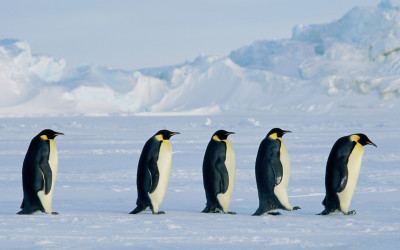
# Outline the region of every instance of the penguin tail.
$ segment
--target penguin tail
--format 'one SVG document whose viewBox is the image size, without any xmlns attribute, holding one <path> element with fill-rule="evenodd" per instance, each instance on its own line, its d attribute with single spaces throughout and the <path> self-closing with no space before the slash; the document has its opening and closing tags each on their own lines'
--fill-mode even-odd
<svg viewBox="0 0 400 250">
<path fill-rule="evenodd" d="M 39 210 L 37 210 L 24 208 L 16 214 L 21 215 L 28 215 L 32 214 L 37 211 Z"/>
<path fill-rule="evenodd" d="M 327 195 L 322 202 L 322 204 L 325 208 L 322 212 L 317 215 L 326 215 L 336 211 L 336 210 L 340 208 L 340 202 L 338 197 L 336 193 L 335 195 Z"/>
<path fill-rule="evenodd" d="M 135 209 L 130 212 L 129 214 L 136 214 L 141 212 L 145 210 L 146 210 L 147 207 L 150 207 L 152 209 L 151 201 L 150 204 L 150 205 L 145 204 L 148 203 L 150 202 L 145 202 L 141 201 L 143 200 L 137 199 L 136 205 L 137 205 Z"/>
<path fill-rule="evenodd" d="M 223 209 L 221 209 L 214 205 L 210 205 L 207 203 L 206 207 L 203 209 L 202 213 L 218 213 Z"/>
<path fill-rule="evenodd" d="M 259 216 L 264 214 L 272 210 L 278 209 L 282 209 L 287 210 L 279 201 L 278 199 L 275 195 L 271 195 L 265 197 L 259 201 L 259 207 L 253 215 L 254 216 Z"/>
<path fill-rule="evenodd" d="M 16 213 L 19 215 L 27 214 L 25 210 L 24 212 L 23 208 L 22 210 Z"/>
<path fill-rule="evenodd" d="M 38 197 L 34 195 L 24 195 L 24 197 L 21 206 L 20 205 L 21 210 L 17 214 L 21 215 L 22 214 L 32 214 L 36 212 L 36 211 L 40 211 L 45 212 L 45 211 Z"/>
<path fill-rule="evenodd" d="M 255 211 L 255 213 L 251 215 L 253 216 L 260 216 L 267 212 L 266 209 L 260 207 Z"/>
<path fill-rule="evenodd" d="M 142 212 L 142 211 L 146 209 L 144 208 L 146 207 L 138 206 L 128 214 L 136 214 Z"/>
<path fill-rule="evenodd" d="M 316 215 L 327 215 L 331 213 L 332 212 L 334 212 L 329 210 L 330 209 L 326 209 L 324 210 L 320 213 Z"/>
<path fill-rule="evenodd" d="M 151 208 L 149 209 L 153 210 L 153 207 L 150 198 L 148 194 L 146 195 L 141 195 L 141 193 L 138 193 L 138 197 L 136 201 L 136 205 L 137 205 L 135 209 L 130 212 L 129 214 L 136 214 L 141 212 L 145 210 L 147 209 L 145 208 Z"/>
<path fill-rule="evenodd" d="M 211 211 L 210 207 L 207 205 L 202 211 L 201 213 L 210 213 Z"/>
</svg>

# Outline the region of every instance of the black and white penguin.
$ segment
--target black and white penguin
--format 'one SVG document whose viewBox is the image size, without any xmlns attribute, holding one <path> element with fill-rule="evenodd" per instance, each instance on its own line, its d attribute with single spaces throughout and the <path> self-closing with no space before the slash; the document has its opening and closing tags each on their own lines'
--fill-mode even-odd
<svg viewBox="0 0 400 250">
<path fill-rule="evenodd" d="M 163 200 L 166 193 L 169 180 L 172 160 L 172 149 L 169 140 L 173 135 L 180 134 L 179 132 L 172 132 L 168 130 L 160 130 L 145 143 L 139 160 L 137 172 L 137 190 L 138 196 L 136 204 L 138 206 L 129 214 L 136 214 L 145 210 L 151 210 L 153 214 L 164 214 L 164 211 L 159 211 L 159 207 Z"/>
<path fill-rule="evenodd" d="M 272 215 L 279 215 L 279 212 L 270 212 L 271 210 L 282 209 L 291 211 L 301 209 L 297 206 L 293 207 L 288 201 L 287 188 L 289 180 L 290 170 L 290 165 L 289 156 L 285 144 L 282 139 L 282 136 L 287 133 L 291 133 L 291 131 L 283 130 L 279 128 L 273 128 L 267 135 L 265 139 L 263 139 L 259 147 L 255 165 L 255 172 L 259 201 L 259 207 L 253 215 L 261 215 L 267 212 Z"/>
<path fill-rule="evenodd" d="M 325 207 L 325 210 L 318 215 L 326 215 L 338 210 L 347 215 L 356 214 L 355 210 L 348 211 L 358 178 L 364 150 L 363 146 L 370 145 L 377 146 L 364 134 L 353 134 L 339 138 L 333 146 L 329 155 L 326 167 L 325 183 L 326 195 L 322 203 Z"/>
<path fill-rule="evenodd" d="M 213 135 L 206 149 L 206 150 L 203 162 L 203 181 L 207 202 L 206 206 L 202 212 L 205 213 L 217 213 L 221 211 L 224 213 L 235 214 L 235 212 L 229 212 L 228 209 L 231 201 L 231 197 L 234 185 L 235 173 L 235 156 L 231 144 L 227 139 L 230 134 L 234 134 L 234 132 L 228 132 L 224 130 L 218 130 Z"/>
<path fill-rule="evenodd" d="M 21 207 L 21 211 L 17 214 L 31 214 L 40 211 L 49 214 L 59 214 L 52 211 L 52 199 L 58 167 L 58 158 L 56 145 L 54 138 L 58 135 L 63 135 L 63 133 L 57 132 L 50 129 L 45 129 L 32 139 L 27 152 L 23 163 L 22 174 L 23 193 L 24 195 Z"/>
</svg>

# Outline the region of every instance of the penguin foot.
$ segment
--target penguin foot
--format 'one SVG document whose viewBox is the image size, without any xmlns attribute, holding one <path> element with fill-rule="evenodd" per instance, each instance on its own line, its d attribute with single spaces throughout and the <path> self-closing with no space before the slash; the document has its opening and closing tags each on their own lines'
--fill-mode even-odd
<svg viewBox="0 0 400 250">
<path fill-rule="evenodd" d="M 279 212 L 268 212 L 269 215 L 278 216 L 276 215 L 281 215 L 281 213 Z"/>
<path fill-rule="evenodd" d="M 354 210 L 348 212 L 344 215 L 356 215 L 356 211 Z"/>
<path fill-rule="evenodd" d="M 159 211 L 157 212 L 153 212 L 153 214 L 158 214 L 156 215 L 165 214 L 165 212 L 163 211 Z"/>
<path fill-rule="evenodd" d="M 50 214 L 54 215 L 58 215 L 60 213 L 56 212 L 53 212 Z"/>
<path fill-rule="evenodd" d="M 233 215 L 237 214 L 237 213 L 233 211 L 229 211 L 225 214 L 229 214 Z"/>
<path fill-rule="evenodd" d="M 302 209 L 298 206 L 294 206 L 292 210 L 299 210 Z"/>
<path fill-rule="evenodd" d="M 221 213 L 221 211 L 216 209 L 217 210 L 214 210 L 207 213 Z"/>
<path fill-rule="evenodd" d="M 200 213 L 213 213 L 218 214 L 216 213 L 221 213 L 221 211 L 219 210 L 205 211 L 204 210 Z"/>
</svg>

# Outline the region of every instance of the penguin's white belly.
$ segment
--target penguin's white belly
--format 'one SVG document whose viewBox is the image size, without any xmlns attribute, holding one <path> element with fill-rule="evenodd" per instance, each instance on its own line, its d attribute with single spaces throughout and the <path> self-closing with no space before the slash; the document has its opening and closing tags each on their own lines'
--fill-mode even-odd
<svg viewBox="0 0 400 250">
<path fill-rule="evenodd" d="M 227 169 L 229 180 L 228 187 L 226 192 L 222 194 L 218 194 L 217 197 L 218 200 L 223 209 L 223 212 L 227 214 L 228 210 L 231 200 L 231 198 L 233 190 L 235 178 L 235 158 L 233 149 L 229 141 L 225 140 L 224 141 L 226 144 L 226 154 L 225 165 Z"/>
<path fill-rule="evenodd" d="M 154 192 L 149 194 L 153 207 L 154 211 L 158 213 L 158 207 L 162 202 L 166 193 L 170 175 L 172 159 L 172 151 L 171 146 L 168 140 L 164 140 L 161 144 L 157 163 L 159 174 L 159 179 L 158 184 Z"/>
<path fill-rule="evenodd" d="M 274 193 L 280 202 L 286 209 L 291 210 L 294 208 L 291 205 L 288 200 L 287 189 L 289 180 L 290 170 L 290 164 L 289 155 L 286 147 L 283 141 L 279 138 L 278 138 L 281 142 L 280 155 L 280 159 L 282 166 L 283 170 L 283 174 L 281 182 L 276 186 L 274 188 Z"/>
<path fill-rule="evenodd" d="M 56 144 L 54 140 L 50 138 L 49 142 L 50 146 L 50 151 L 49 160 L 48 160 L 52 173 L 52 182 L 50 191 L 46 196 L 45 191 L 45 187 L 40 191 L 38 192 L 38 196 L 45 211 L 45 213 L 49 214 L 52 213 L 52 199 L 54 188 L 56 178 L 58 169 L 58 158 Z M 44 175 L 43 178 L 44 180 Z"/>
<path fill-rule="evenodd" d="M 338 194 L 339 199 L 340 203 L 340 208 L 343 213 L 347 213 L 350 205 L 353 194 L 355 189 L 359 174 L 364 150 L 361 144 L 357 143 L 354 148 L 349 157 L 347 165 L 348 172 L 348 176 L 347 183 L 344 190 Z"/>
</svg>

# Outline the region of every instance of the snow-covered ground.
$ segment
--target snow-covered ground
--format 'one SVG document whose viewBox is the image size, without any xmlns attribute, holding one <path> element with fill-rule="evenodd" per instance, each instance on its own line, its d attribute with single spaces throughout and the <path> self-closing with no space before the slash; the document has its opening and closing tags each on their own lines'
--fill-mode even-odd
<svg viewBox="0 0 400 250">
<path fill-rule="evenodd" d="M 21 116 L 93 114 L 131 114 L 141 112 L 186 112 L 207 114 L 242 111 L 267 111 L 298 110 L 310 112 L 324 112 L 342 108 L 365 108 L 398 109 L 400 102 L 400 8 L 391 5 L 389 1 L 384 1 L 375 7 L 359 7 L 351 9 L 346 15 L 330 23 L 304 26 L 300 25 L 293 28 L 292 37 L 286 39 L 258 41 L 233 51 L 227 56 L 202 55 L 194 60 L 160 68 L 132 70 L 122 70 L 96 65 L 83 65 L 66 72 L 66 60 L 32 54 L 29 42 L 9 39 L 0 40 L 0 117 Z"/>
<path fill-rule="evenodd" d="M 76 248 L 110 249 L 129 248 L 219 249 L 266 248 L 398 249 L 400 236 L 400 156 L 398 144 L 400 140 L 400 7 L 394 7 L 386 0 L 375 7 L 353 8 L 343 17 L 331 23 L 294 27 L 292 38 L 270 41 L 258 41 L 233 51 L 227 56 L 200 56 L 192 61 L 166 67 L 127 71 L 94 65 L 85 65 L 66 72 L 66 60 L 32 53 L 28 41 L 5 39 L 0 42 L 0 248 L 11 249 L 45 248 L 49 249 Z M 23 160 L 31 138 L 46 127 L 66 134 L 56 138 L 59 152 L 59 167 L 52 208 L 59 212 L 57 216 L 41 214 L 17 216 L 22 199 L 21 173 Z M 258 205 L 254 166 L 258 145 L 273 126 L 294 132 L 284 136 L 292 166 L 288 190 L 290 204 L 300 206 L 302 210 L 290 212 L 283 211 L 281 216 L 251 217 Z M 325 164 L 332 145 L 340 137 L 352 133 L 365 133 L 379 148 L 366 146 L 360 175 L 350 208 L 358 211 L 356 216 L 333 215 L 317 216 L 323 209 Z M 141 149 L 148 138 L 162 128 L 182 133 L 172 138 L 173 163 L 168 190 L 161 208 L 166 215 L 128 214 L 136 205 L 136 168 Z M 238 215 L 201 214 L 205 201 L 201 169 L 205 149 L 212 134 L 219 128 L 237 132 L 230 137 L 236 156 L 236 180 L 230 209 Z"/>
<path fill-rule="evenodd" d="M 11 249 L 45 248 L 50 249 L 76 248 L 109 249 L 133 248 L 140 249 L 240 249 L 244 248 L 259 249 L 271 248 L 398 249 L 400 234 L 400 157 L 398 146 L 400 139 L 400 121 L 397 114 L 375 110 L 360 111 L 356 109 L 343 114 L 311 114 L 304 112 L 273 114 L 268 113 L 200 116 L 122 116 L 100 117 L 0 118 L 0 202 L 0 248 Z M 254 171 L 255 158 L 259 144 L 272 127 L 280 127 L 294 132 L 284 136 L 291 160 L 291 174 L 288 191 L 291 204 L 300 206 L 301 210 L 290 212 L 283 211 L 281 216 L 250 217 L 257 207 L 258 202 Z M 22 198 L 21 172 L 23 159 L 31 138 L 44 128 L 51 128 L 66 134 L 56 138 L 59 152 L 59 169 L 54 193 L 53 208 L 59 215 L 38 214 L 26 216 L 17 215 Z M 366 133 L 379 148 L 366 146 L 359 179 L 350 208 L 358 213 L 352 217 L 339 214 L 324 216 L 315 215 L 323 210 L 325 164 L 332 145 L 338 138 L 356 132 Z M 183 133 L 172 138 L 173 162 L 169 185 L 165 199 L 160 208 L 165 211 L 166 215 L 154 215 L 147 213 L 132 215 L 127 214 L 135 207 L 136 196 L 136 169 L 139 156 L 145 141 L 162 127 Z M 238 215 L 210 214 L 199 213 L 206 206 L 201 169 L 205 149 L 212 133 L 221 128 L 236 132 L 230 139 L 236 155 L 236 180 L 230 210 L 237 211 Z"/>
</svg>

